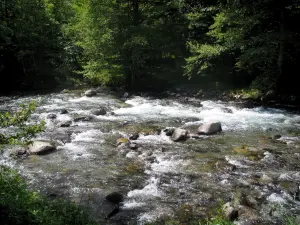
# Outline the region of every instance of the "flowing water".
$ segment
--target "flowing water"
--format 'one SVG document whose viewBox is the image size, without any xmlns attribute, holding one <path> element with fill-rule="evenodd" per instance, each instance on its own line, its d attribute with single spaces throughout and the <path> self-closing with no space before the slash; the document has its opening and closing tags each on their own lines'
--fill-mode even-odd
<svg viewBox="0 0 300 225">
<path fill-rule="evenodd" d="M 53 198 L 61 197 L 70 199 L 82 204 L 87 204 L 93 216 L 103 224 L 142 224 L 148 221 L 153 221 L 162 216 L 183 216 L 181 211 L 194 211 L 187 216 L 203 217 L 222 201 L 235 203 L 245 208 L 236 224 L 256 224 L 277 224 L 282 224 L 283 215 L 300 215 L 299 187 L 300 181 L 300 115 L 284 110 L 259 107 L 250 109 L 237 107 L 233 104 L 213 101 L 204 101 L 198 106 L 189 102 L 183 103 L 171 98 L 159 99 L 148 97 L 133 96 L 125 102 L 109 94 L 99 94 L 94 97 L 87 97 L 69 93 L 54 93 L 54 94 L 9 98 L 1 104 L 0 111 L 16 108 L 21 104 L 35 99 L 40 105 L 30 121 L 46 120 L 46 131 L 38 136 L 38 140 L 54 140 L 58 147 L 56 152 L 42 156 L 32 155 L 24 159 L 12 160 L 7 150 L 1 157 L 1 163 L 21 170 L 32 187 Z M 162 130 L 167 127 L 181 127 L 193 134 L 198 126 L 206 122 L 221 121 L 223 132 L 212 136 L 195 136 L 183 142 L 173 142 Z M 115 191 L 120 192 L 125 196 L 119 212 L 108 220 L 103 219 L 113 208 L 105 199 L 105 195 Z M 130 142 L 137 144 L 138 149 L 133 150 L 123 145 L 116 147 L 116 140 L 121 137 L 128 137 L 135 133 L 139 133 L 139 139 Z M 91 112 L 104 106 L 109 113 L 102 116 L 92 116 Z M 72 121 L 71 127 L 59 127 L 58 124 L 67 121 Z M 49 113 L 57 114 L 57 119 L 46 119 Z M 75 123 L 73 119 L 79 116 L 88 117 Z M 277 140 L 269 138 L 279 133 L 282 137 Z M 67 109 L 67 114 L 60 114 L 61 109 Z"/>
</svg>

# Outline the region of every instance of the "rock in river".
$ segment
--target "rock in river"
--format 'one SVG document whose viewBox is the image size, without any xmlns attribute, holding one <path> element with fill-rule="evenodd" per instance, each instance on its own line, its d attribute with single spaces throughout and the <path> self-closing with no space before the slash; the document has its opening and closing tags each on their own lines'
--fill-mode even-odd
<svg viewBox="0 0 300 225">
<path fill-rule="evenodd" d="M 70 126 L 72 123 L 72 121 L 63 121 L 65 122 L 58 123 L 57 127 L 58 126 L 59 127 L 70 127 Z"/>
<path fill-rule="evenodd" d="M 177 141 L 181 141 L 187 139 L 188 132 L 186 132 L 188 131 L 180 128 L 176 128 L 178 129 L 175 129 L 171 137 L 172 140 L 176 142 Z"/>
<path fill-rule="evenodd" d="M 98 93 L 96 91 L 91 89 L 92 90 L 87 90 L 84 94 L 85 96 L 90 97 L 94 96 Z"/>
<path fill-rule="evenodd" d="M 222 131 L 221 123 L 220 122 L 217 122 L 213 123 L 206 123 L 202 125 L 198 128 L 198 134 L 203 134 L 207 135 L 214 134 L 218 132 Z"/>
<path fill-rule="evenodd" d="M 115 204 L 118 204 L 123 201 L 123 195 L 117 192 L 112 192 L 114 193 L 111 193 L 106 196 L 106 200 L 107 200 Z"/>
<path fill-rule="evenodd" d="M 100 108 L 95 110 L 94 110 L 91 112 L 92 114 L 97 116 L 101 115 L 105 115 L 107 113 L 105 108 L 103 107 Z"/>
<path fill-rule="evenodd" d="M 47 115 L 47 119 L 56 119 L 57 117 L 57 115 L 52 113 Z"/>
<path fill-rule="evenodd" d="M 27 147 L 29 147 L 28 151 L 29 149 L 30 154 L 35 154 L 40 155 L 49 153 L 56 150 L 56 146 L 50 142 L 48 141 L 35 141 Z"/>
</svg>

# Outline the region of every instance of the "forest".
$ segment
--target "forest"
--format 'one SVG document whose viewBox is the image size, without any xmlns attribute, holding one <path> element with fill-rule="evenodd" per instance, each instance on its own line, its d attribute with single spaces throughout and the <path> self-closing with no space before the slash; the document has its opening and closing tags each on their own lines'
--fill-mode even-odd
<svg viewBox="0 0 300 225">
<path fill-rule="evenodd" d="M 84 83 L 93 86 L 101 85 L 123 87 L 133 90 L 152 88 L 161 88 L 183 82 L 201 83 L 218 81 L 232 86 L 244 86 L 259 89 L 263 91 L 274 90 L 279 92 L 298 93 L 297 75 L 300 47 L 299 27 L 294 24 L 300 17 L 299 0 L 278 1 L 274 0 L 175 0 L 171 1 L 163 0 L 7 0 L 0 0 L 0 72 L 2 80 L 0 86 L 1 94 L 13 91 L 48 89 L 61 85 L 74 85 Z"/>
</svg>

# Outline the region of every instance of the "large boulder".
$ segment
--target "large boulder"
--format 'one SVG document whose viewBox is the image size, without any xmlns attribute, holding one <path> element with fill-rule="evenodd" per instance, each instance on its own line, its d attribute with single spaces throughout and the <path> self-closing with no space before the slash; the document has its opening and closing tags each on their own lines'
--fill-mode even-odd
<svg viewBox="0 0 300 225">
<path fill-rule="evenodd" d="M 171 140 L 176 141 L 174 142 L 181 141 L 187 139 L 188 131 L 180 128 L 176 128 L 178 129 L 175 129 L 171 137 Z"/>
<path fill-rule="evenodd" d="M 105 108 L 103 107 L 100 108 L 92 111 L 91 112 L 92 114 L 97 116 L 101 115 L 105 115 L 107 113 Z"/>
<path fill-rule="evenodd" d="M 106 199 L 107 200 L 115 204 L 118 204 L 123 201 L 123 197 L 124 199 L 123 195 L 117 192 L 114 192 L 109 194 L 105 197 Z"/>
<path fill-rule="evenodd" d="M 215 122 L 213 123 L 206 123 L 202 125 L 198 128 L 198 134 L 203 134 L 208 135 L 217 133 L 222 131 L 221 123 L 219 122 Z"/>
<path fill-rule="evenodd" d="M 41 155 L 49 153 L 56 150 L 56 146 L 50 142 L 48 141 L 34 141 L 33 143 L 28 146 L 28 150 L 30 154 L 34 154 Z"/>
<path fill-rule="evenodd" d="M 90 97 L 94 96 L 98 93 L 96 91 L 91 89 L 92 90 L 87 90 L 84 94 L 85 96 Z"/>
</svg>

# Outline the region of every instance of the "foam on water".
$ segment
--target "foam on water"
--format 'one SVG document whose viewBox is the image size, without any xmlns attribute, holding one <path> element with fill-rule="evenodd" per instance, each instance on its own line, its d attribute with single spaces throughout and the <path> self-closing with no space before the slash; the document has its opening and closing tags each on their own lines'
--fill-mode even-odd
<svg viewBox="0 0 300 225">
<path fill-rule="evenodd" d="M 133 199 L 137 199 L 142 200 L 151 199 L 154 197 L 161 197 L 162 194 L 158 187 L 159 182 L 159 178 L 151 177 L 150 178 L 148 181 L 148 184 L 142 189 L 136 189 L 132 191 L 128 192 L 127 197 Z"/>
</svg>

